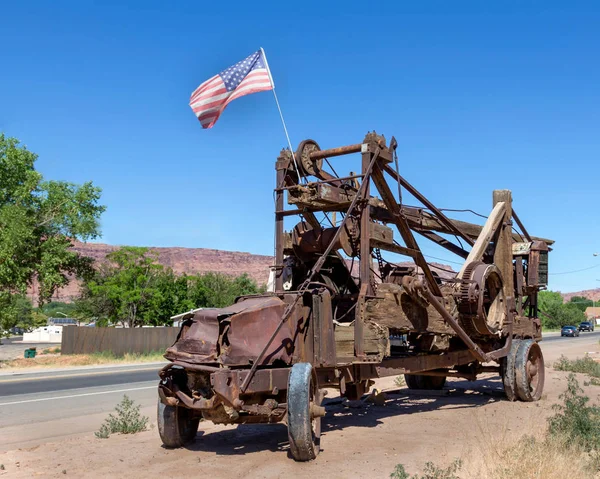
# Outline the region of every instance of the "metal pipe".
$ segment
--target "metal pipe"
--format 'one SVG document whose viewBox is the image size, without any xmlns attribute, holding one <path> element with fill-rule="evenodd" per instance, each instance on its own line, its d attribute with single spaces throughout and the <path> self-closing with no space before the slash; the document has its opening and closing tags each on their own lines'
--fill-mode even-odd
<svg viewBox="0 0 600 479">
<path fill-rule="evenodd" d="M 340 147 L 324 150 L 317 151 L 310 153 L 309 158 L 314 161 L 315 160 L 339 156 L 347 154 L 356 153 L 361 151 L 362 143 L 357 144 Z"/>
</svg>

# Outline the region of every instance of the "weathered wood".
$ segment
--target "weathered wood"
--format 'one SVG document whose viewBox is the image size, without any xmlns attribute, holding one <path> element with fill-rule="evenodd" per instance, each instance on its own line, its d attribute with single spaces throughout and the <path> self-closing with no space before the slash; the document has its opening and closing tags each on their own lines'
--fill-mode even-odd
<svg viewBox="0 0 600 479">
<path fill-rule="evenodd" d="M 365 355 L 378 355 L 380 359 L 390 355 L 389 333 L 387 328 L 370 321 L 365 321 L 363 325 L 363 346 Z M 336 325 L 334 334 L 336 354 L 338 358 L 346 358 L 354 356 L 354 323 L 347 325 Z"/>
<path fill-rule="evenodd" d="M 492 238 L 498 229 L 500 223 L 504 217 L 506 210 L 505 202 L 497 202 L 487 220 L 480 235 L 474 245 L 457 276 L 460 280 L 463 276 L 466 268 L 472 262 L 481 260 Z M 509 265 L 512 267 L 512 257 Z"/>
<path fill-rule="evenodd" d="M 510 190 L 494 190 L 493 195 L 494 209 L 502 204 L 505 212 L 504 219 L 500 227 L 494 255 L 494 262 L 498 268 L 502 276 L 504 296 L 507 298 L 515 296 L 512 245 L 513 241 L 512 232 L 512 195 Z"/>
<path fill-rule="evenodd" d="M 408 256 L 413 258 L 419 253 L 415 250 L 398 245 L 394 243 L 390 244 L 391 243 L 382 242 L 377 240 L 371 239 L 371 247 L 381 249 L 395 253 Z"/>
<path fill-rule="evenodd" d="M 451 242 L 439 235 L 430 231 L 416 231 L 421 235 L 445 248 L 455 254 L 461 257 L 466 259 L 468 256 L 468 252 L 460 247 Z"/>
<path fill-rule="evenodd" d="M 365 320 L 373 321 L 382 326 L 404 332 L 434 333 L 456 335 L 454 331 L 444 320 L 437 310 L 431 305 L 425 306 L 418 303 L 405 292 L 402 286 L 390 283 L 383 283 L 378 286 L 377 297 L 366 300 L 365 308 Z M 446 309 L 452 312 L 453 306 L 449 286 L 444 286 L 442 292 L 446 292 L 444 298 Z"/>
</svg>

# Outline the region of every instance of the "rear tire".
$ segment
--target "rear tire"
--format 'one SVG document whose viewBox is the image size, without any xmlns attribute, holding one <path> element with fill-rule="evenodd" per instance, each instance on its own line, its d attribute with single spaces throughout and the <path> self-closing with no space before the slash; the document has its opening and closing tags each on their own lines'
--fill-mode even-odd
<svg viewBox="0 0 600 479">
<path fill-rule="evenodd" d="M 526 340 L 521 342 L 517 354 L 515 365 L 517 394 L 522 401 L 529 402 L 536 401 L 540 399 L 543 392 L 545 377 L 545 369 L 542 351 L 538 343 L 532 340 Z"/>
<path fill-rule="evenodd" d="M 515 362 L 519 346 L 521 341 L 517 339 L 513 339 L 512 342 L 511 349 L 506 357 L 502 358 L 500 365 L 500 372 L 503 383 L 505 394 L 509 401 L 516 401 L 518 397 L 516 388 L 515 369 Z"/>
<path fill-rule="evenodd" d="M 200 418 L 194 418 L 191 410 L 182 407 L 165 405 L 159 399 L 157 410 L 157 419 L 159 434 L 164 446 L 168 448 L 177 448 L 182 447 L 194 441 L 198 430 Z"/>
</svg>

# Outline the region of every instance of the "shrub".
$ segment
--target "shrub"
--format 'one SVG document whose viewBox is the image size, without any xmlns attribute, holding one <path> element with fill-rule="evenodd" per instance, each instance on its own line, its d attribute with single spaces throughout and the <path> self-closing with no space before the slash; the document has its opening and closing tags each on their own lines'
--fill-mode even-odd
<svg viewBox="0 0 600 479">
<path fill-rule="evenodd" d="M 571 360 L 562 355 L 555 363 L 553 367 L 557 370 L 566 371 L 577 373 L 583 373 L 595 377 L 600 378 L 600 364 L 592 359 L 589 355 L 586 355 L 582 358 L 578 358 L 574 360 Z"/>
<path fill-rule="evenodd" d="M 402 464 L 397 464 L 389 479 L 459 479 L 459 477 L 455 474 L 460 470 L 462 463 L 460 459 L 456 459 L 446 468 L 441 468 L 430 462 L 426 462 L 423 473 L 420 475 L 416 474 L 412 476 L 409 475 Z"/>
<path fill-rule="evenodd" d="M 135 405 L 133 401 L 125 394 L 122 401 L 116 407 L 116 416 L 111 413 L 95 434 L 96 437 L 104 439 L 115 433 L 132 434 L 146 430 L 148 424 L 149 418 L 140 414 L 140 405 Z"/>
<path fill-rule="evenodd" d="M 559 434 L 564 436 L 568 445 L 574 445 L 581 446 L 586 452 L 596 451 L 600 451 L 600 408 L 597 406 L 592 406 L 588 405 L 589 397 L 582 395 L 583 391 L 580 387 L 574 375 L 570 374 L 568 378 L 568 383 L 567 390 L 559 396 L 563 400 L 563 404 L 559 404 L 552 406 L 557 413 L 549 419 L 549 432 L 552 434 Z"/>
</svg>

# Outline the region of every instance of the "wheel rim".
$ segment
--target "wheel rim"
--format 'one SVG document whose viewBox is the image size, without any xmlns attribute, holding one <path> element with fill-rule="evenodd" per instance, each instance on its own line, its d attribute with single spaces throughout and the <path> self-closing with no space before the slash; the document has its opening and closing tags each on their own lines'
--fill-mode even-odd
<svg viewBox="0 0 600 479">
<path fill-rule="evenodd" d="M 541 390 L 543 389 L 544 379 L 544 364 L 541 349 L 537 343 L 534 343 L 531 348 L 529 348 L 526 364 L 526 370 L 530 393 L 532 397 L 535 401 L 541 397 Z"/>
<path fill-rule="evenodd" d="M 544 362 L 542 351 L 538 343 L 531 340 L 527 340 L 522 342 L 517 353 L 516 370 L 516 376 L 517 392 L 520 399 L 524 401 L 536 401 L 540 399 L 543 391 L 545 376 Z"/>
</svg>

